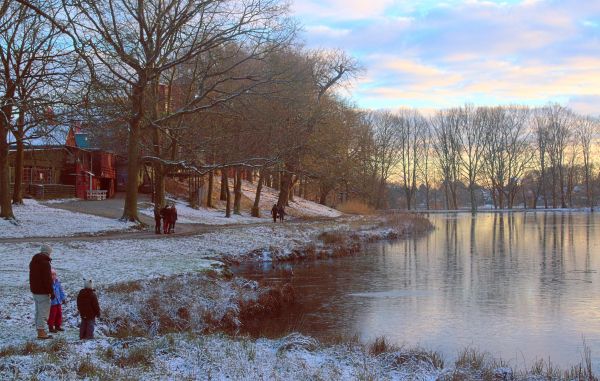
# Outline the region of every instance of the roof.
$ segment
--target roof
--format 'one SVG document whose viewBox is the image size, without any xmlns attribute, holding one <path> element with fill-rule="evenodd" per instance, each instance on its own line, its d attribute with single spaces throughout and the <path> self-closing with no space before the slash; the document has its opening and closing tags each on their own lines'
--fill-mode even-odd
<svg viewBox="0 0 600 381">
<path fill-rule="evenodd" d="M 36 146 L 64 146 L 70 127 L 66 125 L 57 125 L 51 127 L 49 130 L 35 129 L 28 131 L 27 135 L 24 140 L 25 147 Z M 8 139 L 8 144 L 16 144 L 16 140 L 12 134 L 9 134 Z"/>
</svg>

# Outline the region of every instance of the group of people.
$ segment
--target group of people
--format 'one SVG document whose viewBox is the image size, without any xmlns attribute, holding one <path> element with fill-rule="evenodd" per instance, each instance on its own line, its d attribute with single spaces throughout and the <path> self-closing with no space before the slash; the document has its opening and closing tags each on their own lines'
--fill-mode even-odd
<svg viewBox="0 0 600 381">
<path fill-rule="evenodd" d="M 46 332 L 46 325 L 51 333 L 56 333 L 64 331 L 62 306 L 66 301 L 66 295 L 55 270 L 51 265 L 51 258 L 52 248 L 47 245 L 42 245 L 38 253 L 34 255 L 29 265 L 29 282 L 35 305 L 35 323 L 38 339 L 49 339 L 53 337 Z M 77 298 L 77 307 L 80 317 L 80 339 L 94 339 L 95 319 L 100 316 L 100 309 L 97 297 L 93 288 L 93 283 L 91 279 L 84 279 L 84 286 L 79 292 Z"/>
<path fill-rule="evenodd" d="M 154 209 L 155 227 L 155 234 L 161 234 L 161 219 L 162 221 L 162 234 L 171 234 L 175 232 L 175 223 L 177 220 L 177 210 L 174 204 L 173 203 L 166 205 L 162 208 L 159 207 L 159 205 L 155 205 Z"/>
<path fill-rule="evenodd" d="M 276 224 L 278 217 L 280 222 L 284 222 L 284 217 L 286 214 L 284 207 L 282 205 L 278 206 L 277 204 L 274 204 L 271 210 L 272 217 L 274 223 L 275 221 Z"/>
</svg>

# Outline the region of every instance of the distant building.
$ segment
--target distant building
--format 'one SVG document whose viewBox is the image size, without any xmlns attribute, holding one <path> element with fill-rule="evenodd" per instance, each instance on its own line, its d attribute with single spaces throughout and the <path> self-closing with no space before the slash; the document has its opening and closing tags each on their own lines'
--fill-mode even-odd
<svg viewBox="0 0 600 381">
<path fill-rule="evenodd" d="M 64 144 L 51 144 L 53 139 L 34 139 L 26 144 L 24 154 L 24 168 L 22 182 L 24 195 L 42 199 L 68 197 L 87 198 L 89 191 L 105 191 L 107 197 L 113 197 L 116 190 L 117 173 L 116 168 L 116 157 L 113 153 L 89 147 L 88 135 L 69 126 Z M 16 147 L 12 145 L 9 154 L 9 180 L 12 186 L 15 181 L 15 161 Z M 55 138 L 54 142 L 59 143 L 60 138 Z"/>
</svg>

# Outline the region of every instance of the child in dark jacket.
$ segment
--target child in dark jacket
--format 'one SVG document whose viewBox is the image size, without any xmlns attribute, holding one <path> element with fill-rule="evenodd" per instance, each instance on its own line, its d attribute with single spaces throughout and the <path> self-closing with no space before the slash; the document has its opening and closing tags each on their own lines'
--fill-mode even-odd
<svg viewBox="0 0 600 381">
<path fill-rule="evenodd" d="M 95 319 L 100 316 L 100 310 L 98 300 L 93 288 L 93 283 L 91 279 L 84 279 L 84 288 L 79 293 L 77 299 L 77 307 L 81 318 L 80 331 L 80 339 L 93 339 L 94 335 Z"/>
<path fill-rule="evenodd" d="M 62 304 L 64 304 L 66 297 L 60 281 L 57 276 L 56 270 L 52 269 L 51 273 L 53 284 L 53 294 L 54 296 L 51 300 L 51 305 L 49 317 L 47 322 L 50 332 L 55 333 L 59 331 L 65 331 L 62 327 L 62 320 L 63 316 L 62 311 Z"/>
</svg>

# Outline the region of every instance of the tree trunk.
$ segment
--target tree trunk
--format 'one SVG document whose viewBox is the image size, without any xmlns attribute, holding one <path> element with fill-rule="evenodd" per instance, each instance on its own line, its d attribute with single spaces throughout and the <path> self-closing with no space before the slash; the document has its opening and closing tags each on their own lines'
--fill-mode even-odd
<svg viewBox="0 0 600 381">
<path fill-rule="evenodd" d="M 226 201 L 227 199 L 228 184 L 227 183 L 228 179 L 227 178 L 227 170 L 228 169 L 225 168 L 221 169 L 221 177 L 220 196 L 220 200 L 222 201 Z"/>
<path fill-rule="evenodd" d="M 14 204 L 23 204 L 23 200 L 22 183 L 24 167 L 24 145 L 23 141 L 24 133 L 24 115 L 22 112 L 19 116 L 18 125 L 18 133 L 16 145 L 17 149 L 15 155 L 15 172 L 13 194 L 12 199 Z"/>
<path fill-rule="evenodd" d="M 586 195 L 589 208 L 590 206 L 590 211 L 592 211 L 592 213 L 594 209 L 594 205 L 590 184 L 590 177 L 589 162 L 585 167 L 585 175 Z"/>
<path fill-rule="evenodd" d="M 259 172 L 259 178 L 256 190 L 255 198 L 253 206 L 251 212 L 252 217 L 260 217 L 260 206 L 259 208 L 261 193 L 262 189 L 265 175 L 265 169 L 261 169 Z"/>
<path fill-rule="evenodd" d="M 214 176 L 214 172 L 210 171 L 208 175 L 208 187 L 206 204 L 208 208 L 212 208 L 213 206 L 213 202 L 212 200 L 213 196 Z"/>
<path fill-rule="evenodd" d="M 384 200 L 386 183 L 385 180 L 381 179 L 379 185 L 377 195 L 376 205 L 376 209 L 383 209 L 383 205 L 385 204 Z"/>
<path fill-rule="evenodd" d="M 324 205 L 326 205 L 326 201 L 327 197 L 330 192 L 330 189 L 328 188 L 322 188 L 320 192 L 319 199 L 319 204 Z"/>
<path fill-rule="evenodd" d="M 164 166 L 158 162 L 153 165 L 154 175 L 154 201 L 155 205 L 158 205 L 161 209 L 165 204 L 165 199 L 166 195 L 165 186 L 165 175 Z"/>
<path fill-rule="evenodd" d="M 234 214 L 241 215 L 241 203 L 242 193 L 241 189 L 243 176 L 243 172 L 240 168 L 236 169 L 234 185 Z"/>
<path fill-rule="evenodd" d="M 223 171 L 223 175 L 222 179 L 224 179 L 224 182 L 222 183 L 222 187 L 224 187 L 226 199 L 226 217 L 229 218 L 231 217 L 231 195 L 229 186 L 228 182 L 227 171 Z"/>
<path fill-rule="evenodd" d="M 0 217 L 7 219 L 14 219 L 11 202 L 11 198 L 9 184 L 9 173 L 8 158 L 9 148 L 7 138 L 8 140 L 8 127 L 2 122 L 0 122 Z"/>
<path fill-rule="evenodd" d="M 277 205 L 280 206 L 288 206 L 289 189 L 292 183 L 292 179 L 294 168 L 290 165 L 286 163 L 284 168 L 286 169 L 284 173 L 279 172 L 279 176 L 281 180 L 279 187 L 279 193 Z"/>
<path fill-rule="evenodd" d="M 471 183 L 469 186 L 470 199 L 471 207 L 471 211 L 473 214 L 477 212 L 477 206 L 476 202 L 475 193 L 474 184 Z"/>
<path fill-rule="evenodd" d="M 290 202 L 294 202 L 294 188 L 297 183 L 299 179 L 298 175 L 296 175 L 290 185 L 288 199 L 288 203 Z"/>
<path fill-rule="evenodd" d="M 134 115 L 129 122 L 128 145 L 128 162 L 127 169 L 128 173 L 126 187 L 126 192 L 123 215 L 120 219 L 128 221 L 140 222 L 138 215 L 137 203 L 138 197 L 138 178 L 140 166 L 140 148 L 139 150 L 141 124 L 144 117 L 144 101 L 145 81 L 140 80 L 133 90 L 132 97 L 132 109 Z"/>
</svg>

